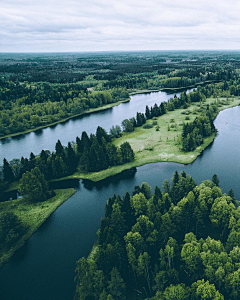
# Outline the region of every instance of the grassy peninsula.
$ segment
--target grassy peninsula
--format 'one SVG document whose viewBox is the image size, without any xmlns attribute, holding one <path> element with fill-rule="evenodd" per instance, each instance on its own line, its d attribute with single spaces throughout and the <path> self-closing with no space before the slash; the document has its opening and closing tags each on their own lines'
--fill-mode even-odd
<svg viewBox="0 0 240 300">
<path fill-rule="evenodd" d="M 239 97 L 236 97 L 229 99 L 223 97 L 218 99 L 212 98 L 208 98 L 203 104 L 194 103 L 186 109 L 175 109 L 177 110 L 167 112 L 166 114 L 152 120 L 148 120 L 147 123 L 151 124 L 155 121 L 156 125 L 149 129 L 145 129 L 144 126 L 136 127 L 134 131 L 129 133 L 124 132 L 121 138 L 115 139 L 114 144 L 118 146 L 126 141 L 129 142 L 135 154 L 135 158 L 132 162 L 122 165 L 116 166 L 97 172 L 84 173 L 80 171 L 76 172 L 72 175 L 65 177 L 65 179 L 78 178 L 91 180 L 96 182 L 117 174 L 125 170 L 135 167 L 141 166 L 145 164 L 157 162 L 174 162 L 186 164 L 192 163 L 202 152 L 206 147 L 212 143 L 217 134 L 213 134 L 209 137 L 204 139 L 203 144 L 190 152 L 183 152 L 181 149 L 181 142 L 182 126 L 184 122 L 191 122 L 198 116 L 201 114 L 201 107 L 217 103 L 219 111 L 239 105 L 240 101 Z M 159 125 L 159 131 L 156 130 Z"/>
<path fill-rule="evenodd" d="M 1 202 L 0 205 L 0 210 L 2 214 L 12 214 L 16 215 L 21 223 L 25 229 L 23 235 L 19 236 L 19 238 L 14 240 L 15 242 L 4 243 L 0 248 L 0 269 L 4 263 L 8 262 L 16 250 L 23 246 L 26 240 L 30 238 L 33 234 L 46 220 L 56 209 L 73 195 L 77 191 L 71 187 L 70 189 L 58 190 L 55 191 L 56 195 L 53 197 L 43 202 L 38 202 L 34 203 L 30 202 L 23 198 L 11 201 Z"/>
</svg>

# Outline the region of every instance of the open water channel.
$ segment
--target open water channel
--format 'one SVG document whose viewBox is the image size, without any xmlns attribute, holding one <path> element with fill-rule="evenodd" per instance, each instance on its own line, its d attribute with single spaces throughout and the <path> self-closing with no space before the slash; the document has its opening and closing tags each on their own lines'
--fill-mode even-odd
<svg viewBox="0 0 240 300">
<path fill-rule="evenodd" d="M 105 205 L 107 201 L 114 193 L 123 196 L 127 190 L 131 192 L 135 185 L 140 185 L 144 181 L 149 183 L 154 188 L 156 184 L 161 187 L 163 180 L 171 178 L 175 170 L 184 171 L 189 174 L 199 183 L 206 179 L 211 179 L 216 172 L 220 180 L 220 184 L 224 192 L 228 192 L 232 188 L 237 199 L 240 199 L 240 106 L 220 112 L 215 121 L 215 125 L 218 130 L 218 135 L 214 142 L 191 165 L 185 165 L 174 163 L 156 163 L 138 167 L 136 172 L 121 174 L 95 184 L 87 181 L 75 182 L 76 193 L 53 213 L 49 218 L 27 242 L 24 246 L 15 253 L 10 262 L 5 265 L 0 272 L 0 300 L 72 300 L 74 296 L 75 285 L 74 281 L 76 262 L 81 256 L 87 256 L 96 239 L 96 232 L 99 227 L 101 219 L 104 215 Z M 37 154 L 43 149 L 54 150 L 56 141 L 60 139 L 63 145 L 72 140 L 84 130 L 90 133 L 95 131 L 98 125 L 108 130 L 113 125 L 121 124 L 123 119 L 135 116 L 137 111 L 145 112 L 145 105 L 151 106 L 162 101 L 166 101 L 175 95 L 160 92 L 156 93 L 133 95 L 130 102 L 122 104 L 111 109 L 73 119 L 50 128 L 44 129 L 38 132 L 0 141 L 0 160 L 5 157 L 9 160 L 23 156 L 28 157 L 30 152 Z"/>
</svg>

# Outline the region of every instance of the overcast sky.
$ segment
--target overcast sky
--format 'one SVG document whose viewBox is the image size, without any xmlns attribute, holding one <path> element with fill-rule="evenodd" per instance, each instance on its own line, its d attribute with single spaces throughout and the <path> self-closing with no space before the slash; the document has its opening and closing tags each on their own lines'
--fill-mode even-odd
<svg viewBox="0 0 240 300">
<path fill-rule="evenodd" d="M 223 49 L 240 49 L 240 1 L 235 0 L 133 0 L 29 0 L 0 0 L 0 52 L 70 52 L 124 50 L 148 50 Z"/>
</svg>

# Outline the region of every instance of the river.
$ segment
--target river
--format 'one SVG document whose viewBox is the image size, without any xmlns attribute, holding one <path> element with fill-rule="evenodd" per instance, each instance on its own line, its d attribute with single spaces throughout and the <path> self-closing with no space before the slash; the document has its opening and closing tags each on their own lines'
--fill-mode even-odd
<svg viewBox="0 0 240 300">
<path fill-rule="evenodd" d="M 189 174 L 199 183 L 203 180 L 212 178 L 213 174 L 217 174 L 224 192 L 228 192 L 232 188 L 237 199 L 240 199 L 240 162 L 239 158 L 240 140 L 240 106 L 220 112 L 215 121 L 215 125 L 218 130 L 218 135 L 214 142 L 197 158 L 193 164 L 185 165 L 174 163 L 156 163 L 138 167 L 136 174 L 120 174 L 114 177 L 95 184 L 87 181 L 82 181 L 76 184 L 77 191 L 71 198 L 55 211 L 52 215 L 26 243 L 23 247 L 16 252 L 9 263 L 4 266 L 0 273 L 0 298 L 4 300 L 73 300 L 75 285 L 74 281 L 76 262 L 81 256 L 87 256 L 93 244 L 96 240 L 96 232 L 99 227 L 101 218 L 104 214 L 106 200 L 114 194 L 124 195 L 126 191 L 131 192 L 135 185 L 140 185 L 144 181 L 149 183 L 153 188 L 157 185 L 161 186 L 164 179 L 170 179 L 175 171 L 184 171 Z M 172 96 L 162 92 L 133 96 L 129 103 L 122 104 L 107 111 L 72 120 L 64 124 L 60 124 L 51 129 L 44 129 L 41 135 L 33 133 L 12 140 L 0 146 L 12 145 L 22 149 L 21 155 L 28 156 L 30 149 L 38 154 L 42 148 L 54 150 L 54 142 L 59 138 L 65 145 L 68 140 L 74 140 L 77 131 L 84 130 L 91 132 L 90 127 L 95 117 L 100 120 L 101 115 L 106 116 L 102 119 L 111 118 L 112 123 L 108 120 L 102 120 L 105 124 L 98 124 L 108 129 L 113 124 L 120 124 L 122 119 L 134 116 L 136 111 L 144 111 L 146 104 L 150 105 L 163 101 Z M 49 133 L 52 138 L 52 130 L 62 136 L 55 136 L 53 144 L 49 141 L 48 147 L 43 144 L 36 146 L 33 141 L 46 141 L 45 132 Z M 75 136 L 70 131 L 67 140 L 63 132 L 64 127 L 75 129 Z M 137 109 L 129 112 L 130 108 L 119 117 L 120 111 L 128 105 Z M 140 108 L 138 103 L 133 102 L 143 101 L 144 105 Z M 27 141 L 27 151 L 22 145 Z M 118 118 L 116 122 L 112 115 Z M 86 120 L 91 120 L 88 126 Z M 91 127 L 95 132 L 96 128 Z M 34 144 L 31 146 L 31 139 Z M 78 125 L 78 120 L 82 125 Z M 14 157 L 9 155 L 10 159 Z"/>
<path fill-rule="evenodd" d="M 100 126 L 108 131 L 114 125 L 121 125 L 122 120 L 135 117 L 137 112 L 145 112 L 146 105 L 152 106 L 156 103 L 160 104 L 162 102 L 167 101 L 170 97 L 174 97 L 175 94 L 168 94 L 165 92 L 151 92 L 153 93 L 138 94 L 131 96 L 131 101 L 123 103 L 117 106 L 104 110 L 74 118 L 50 127 L 26 134 L 15 136 L 17 137 L 7 138 L 0 140 L 0 163 L 1 165 L 4 157 L 9 161 L 15 158 L 27 157 L 29 158 L 31 152 L 38 155 L 42 149 L 51 151 L 55 150 L 55 146 L 58 139 L 60 140 L 63 145 L 67 146 L 69 141 L 76 141 L 76 136 L 81 136 L 82 131 L 86 131 L 88 134 L 95 133 L 98 126 Z M 177 97 L 181 93 L 176 93 Z"/>
</svg>

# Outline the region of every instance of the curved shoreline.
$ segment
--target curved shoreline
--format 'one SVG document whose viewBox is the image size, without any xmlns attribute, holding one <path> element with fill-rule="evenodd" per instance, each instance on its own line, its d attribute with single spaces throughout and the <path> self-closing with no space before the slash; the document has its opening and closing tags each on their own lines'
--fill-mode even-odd
<svg viewBox="0 0 240 300">
<path fill-rule="evenodd" d="M 140 154 L 139 157 L 135 158 L 134 161 L 126 164 L 112 167 L 108 169 L 102 170 L 98 172 L 86 173 L 75 172 L 74 174 L 64 177 L 57 179 L 51 180 L 51 182 L 56 182 L 64 180 L 75 179 L 79 179 L 88 180 L 96 183 L 110 177 L 114 176 L 123 172 L 130 169 L 142 166 L 147 164 L 161 162 L 171 162 L 185 164 L 185 165 L 193 163 L 203 152 L 208 146 L 212 144 L 217 136 L 217 131 L 210 136 L 204 139 L 203 144 L 198 147 L 193 151 L 189 152 L 184 152 L 179 149 L 179 155 L 175 156 L 174 154 L 168 157 L 164 158 L 160 156 L 155 157 L 151 155 L 152 151 L 149 151 L 149 156 L 142 158 Z M 215 120 L 221 111 L 235 107 L 240 105 L 239 99 L 235 99 L 235 101 L 225 107 L 220 107 L 217 115 Z M 127 139 L 129 135 L 126 133 L 125 138 Z"/>
<path fill-rule="evenodd" d="M 15 252 L 25 244 L 25 243 L 38 229 L 49 217 L 52 214 L 57 210 L 57 208 L 70 198 L 74 193 L 75 195 L 76 190 L 72 188 L 68 188 L 70 189 L 58 190 L 58 191 L 56 195 L 52 198 L 49 199 L 45 202 L 39 204 L 43 204 L 47 203 L 49 209 L 47 209 L 38 217 L 36 223 L 32 222 L 30 227 L 29 229 L 21 238 L 16 244 L 15 246 L 11 247 L 11 249 L 0 258 L 0 269 L 9 261 Z M 8 202 L 9 203 L 3 202 L 2 206 L 3 205 L 6 205 L 11 204 L 12 201 Z M 19 206 L 21 206 L 21 202 L 22 198 L 16 201 L 20 201 Z"/>
<path fill-rule="evenodd" d="M 10 134 L 0 137 L 0 140 L 27 134 L 33 132 L 46 128 L 54 126 L 60 123 L 63 123 L 71 119 L 72 119 L 92 113 L 109 109 L 110 108 L 120 105 L 121 103 L 125 103 L 130 101 L 131 99 L 130 97 L 129 98 L 112 103 L 96 108 L 92 108 L 79 114 L 73 115 L 55 122 L 37 127 L 32 129 L 28 129 L 24 131 Z M 188 87 L 170 88 L 151 89 L 137 90 L 129 93 L 130 96 L 140 94 L 163 91 L 164 92 L 174 92 L 185 91 L 183 90 L 194 88 L 200 85 L 208 84 L 221 81 L 213 80 L 211 81 L 200 82 L 195 85 L 187 86 Z"/>
<path fill-rule="evenodd" d="M 168 162 L 181 163 L 186 165 L 194 162 L 211 143 L 213 143 L 217 135 L 217 132 L 206 138 L 205 137 L 203 144 L 198 147 L 192 152 L 184 152 L 179 149 L 178 155 L 174 155 L 174 153 L 168 157 L 164 158 L 158 155 L 158 156 L 152 157 L 152 153 L 150 150 L 148 157 L 144 158 L 138 153 L 140 157 L 138 158 L 135 157 L 134 161 L 123 165 L 114 166 L 110 168 L 96 172 L 88 173 L 76 172 L 71 175 L 51 180 L 48 182 L 59 182 L 64 180 L 75 179 L 80 179 L 87 180 L 91 181 L 95 183 L 116 175 L 128 170 L 148 164 L 152 163 L 163 162 Z M 240 97 L 235 97 L 234 101 L 227 105 L 219 108 L 218 114 L 215 119 L 221 111 L 235 107 L 240 105 Z M 18 187 L 18 182 L 14 182 L 10 184 L 6 192 L 15 191 Z M 181 110 L 182 109 L 176 110 L 164 115 L 171 119 L 171 115 L 175 112 L 180 112 Z M 128 139 L 129 134 L 124 134 L 122 137 Z M 123 138 L 119 138 L 115 140 L 118 143 L 122 143 L 119 141 Z M 138 127 L 133 133 L 137 131 L 142 127 Z M 160 118 L 164 116 L 158 117 Z"/>
<path fill-rule="evenodd" d="M 54 126 L 60 123 L 63 123 L 71 119 L 90 114 L 90 113 L 94 113 L 99 111 L 106 110 L 115 106 L 117 106 L 121 104 L 121 103 L 125 103 L 130 101 L 130 98 L 127 98 L 127 99 L 112 103 L 96 108 L 90 109 L 86 111 L 76 115 L 70 116 L 68 117 L 52 123 L 36 127 L 37 128 L 32 129 L 24 130 L 26 131 L 11 134 L 0 137 L 0 140 L 18 136 L 23 135 L 40 130 L 46 128 Z"/>
</svg>

